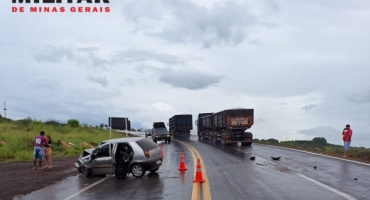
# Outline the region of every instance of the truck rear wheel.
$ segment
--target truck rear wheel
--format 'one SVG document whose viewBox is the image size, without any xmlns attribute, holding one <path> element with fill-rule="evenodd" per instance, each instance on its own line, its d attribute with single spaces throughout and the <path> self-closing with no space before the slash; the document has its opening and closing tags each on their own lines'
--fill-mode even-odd
<svg viewBox="0 0 370 200">
<path fill-rule="evenodd" d="M 241 145 L 244 146 L 251 146 L 251 143 L 249 142 L 241 142 Z"/>
</svg>

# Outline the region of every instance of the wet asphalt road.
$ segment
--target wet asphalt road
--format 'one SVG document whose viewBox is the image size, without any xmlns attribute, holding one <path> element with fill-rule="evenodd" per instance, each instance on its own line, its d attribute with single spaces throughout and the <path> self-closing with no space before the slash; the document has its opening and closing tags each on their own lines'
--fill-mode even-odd
<svg viewBox="0 0 370 200">
<path fill-rule="evenodd" d="M 346 199 L 370 199 L 370 166 L 299 152 L 254 144 L 250 147 L 244 147 L 237 145 L 222 148 L 218 145 L 213 145 L 206 142 L 200 142 L 193 138 L 186 142 L 194 147 L 199 153 L 204 162 L 209 181 L 211 195 L 213 200 L 236 199 L 327 199 L 337 200 Z M 162 144 L 165 156 L 163 164 L 156 174 L 147 173 L 143 178 L 134 178 L 131 174 L 127 180 L 115 180 L 112 176 L 102 177 L 95 177 L 91 179 L 78 175 L 44 189 L 31 193 L 22 199 L 63 199 L 69 197 L 69 199 L 170 199 L 191 199 L 194 174 L 194 165 L 192 156 L 188 148 L 176 142 L 170 144 Z M 177 170 L 179 163 L 179 152 L 184 152 L 187 169 L 183 174 Z M 269 156 L 281 156 L 280 161 L 273 161 Z M 253 155 L 257 157 L 254 161 L 249 159 Z M 90 186 L 86 191 L 80 191 Z M 317 165 L 317 169 L 312 168 Z"/>
</svg>

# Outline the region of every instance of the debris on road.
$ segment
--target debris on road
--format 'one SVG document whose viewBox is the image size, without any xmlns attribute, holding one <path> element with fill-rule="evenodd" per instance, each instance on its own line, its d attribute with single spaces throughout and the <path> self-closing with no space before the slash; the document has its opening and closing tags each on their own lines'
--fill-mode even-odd
<svg viewBox="0 0 370 200">
<path fill-rule="evenodd" d="M 314 166 L 314 169 L 317 169 L 317 166 Z"/>
<path fill-rule="evenodd" d="M 72 146 L 77 146 L 77 145 L 70 142 L 67 143 Z"/>
<path fill-rule="evenodd" d="M 72 145 L 69 145 L 67 142 L 59 140 L 58 141 L 58 145 L 60 145 L 66 148 L 68 148 Z"/>
<path fill-rule="evenodd" d="M 267 164 L 257 163 L 257 165 L 260 165 L 265 166 Z"/>
<path fill-rule="evenodd" d="M 276 157 L 272 156 L 270 157 L 274 160 L 279 160 L 281 157 L 282 156 Z"/>
<path fill-rule="evenodd" d="M 255 160 L 255 156 L 251 156 L 253 157 L 250 157 L 250 160 Z"/>
<path fill-rule="evenodd" d="M 90 148 L 96 148 L 94 146 L 88 143 L 84 142 L 83 142 L 79 145 Z"/>
<path fill-rule="evenodd" d="M 354 178 L 354 180 L 357 180 L 357 178 Z"/>
</svg>

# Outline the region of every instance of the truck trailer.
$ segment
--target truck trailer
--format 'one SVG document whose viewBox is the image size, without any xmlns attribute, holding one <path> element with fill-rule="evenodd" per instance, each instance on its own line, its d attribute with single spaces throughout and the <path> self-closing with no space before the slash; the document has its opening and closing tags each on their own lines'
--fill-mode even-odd
<svg viewBox="0 0 370 200">
<path fill-rule="evenodd" d="M 229 109 L 214 113 L 200 113 L 196 122 L 198 127 L 198 136 L 200 140 L 208 140 L 214 143 L 220 142 L 223 146 L 224 145 L 241 142 L 242 145 L 251 145 L 253 141 L 253 134 L 249 132 L 245 132 L 246 130 L 251 128 L 254 123 L 254 109 Z"/>
<path fill-rule="evenodd" d="M 189 139 L 190 137 L 190 132 L 193 128 L 192 119 L 192 115 L 190 114 L 183 114 L 179 115 L 175 115 L 169 119 L 169 131 L 173 138 L 176 139 L 181 139 L 179 138 L 185 139 Z"/>
<path fill-rule="evenodd" d="M 206 131 L 206 129 L 202 126 L 203 122 L 203 117 L 206 116 L 212 115 L 214 113 L 200 113 L 198 116 L 197 121 L 196 119 L 195 123 L 197 127 L 197 133 L 199 141 L 201 139 L 202 139 L 201 133 L 204 131 Z"/>
</svg>

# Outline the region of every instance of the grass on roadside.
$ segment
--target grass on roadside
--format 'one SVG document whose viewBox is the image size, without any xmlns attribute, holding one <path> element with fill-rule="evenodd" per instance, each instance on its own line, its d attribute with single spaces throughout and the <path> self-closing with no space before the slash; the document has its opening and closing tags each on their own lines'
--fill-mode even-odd
<svg viewBox="0 0 370 200">
<path fill-rule="evenodd" d="M 314 140 L 307 140 L 285 141 L 279 141 L 275 139 L 262 140 L 256 139 L 253 141 L 256 143 L 272 145 L 302 150 L 308 151 L 316 153 L 321 153 L 326 155 L 339 157 L 343 156 L 344 152 L 343 146 L 326 143 L 326 140 L 319 142 L 315 142 L 315 137 Z M 366 162 L 370 162 L 370 148 L 358 147 L 350 147 L 348 154 L 349 158 L 352 159 Z M 324 138 L 319 138 L 322 139 Z"/>
<path fill-rule="evenodd" d="M 94 146 L 98 145 L 101 141 L 109 139 L 110 135 L 109 130 L 104 130 L 100 128 L 86 127 L 71 128 L 65 125 L 48 125 L 36 120 L 26 123 L 21 120 L 18 121 L 0 122 L 0 162 L 29 161 L 33 160 L 34 137 L 38 135 L 41 131 L 45 131 L 46 135 L 50 135 L 52 139 L 53 145 L 52 152 L 53 150 L 53 157 L 70 156 L 79 155 L 82 151 L 88 147 L 81 145 L 82 141 Z M 57 144 L 59 140 L 76 144 L 76 146 L 66 147 L 60 146 Z M 112 138 L 119 138 L 124 137 L 125 134 L 119 133 L 115 131 L 112 131 Z"/>
</svg>

